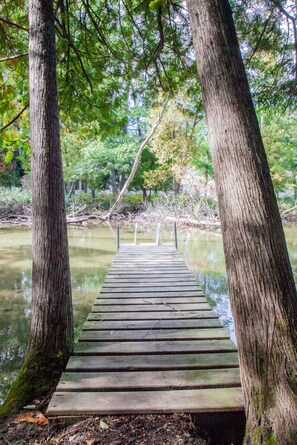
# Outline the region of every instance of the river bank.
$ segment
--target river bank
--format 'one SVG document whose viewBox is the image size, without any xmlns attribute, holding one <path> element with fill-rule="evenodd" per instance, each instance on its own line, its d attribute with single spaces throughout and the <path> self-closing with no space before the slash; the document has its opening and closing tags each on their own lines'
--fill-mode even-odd
<svg viewBox="0 0 297 445">
<path fill-rule="evenodd" d="M 171 193 L 153 195 L 145 204 L 142 200 L 142 196 L 138 194 L 129 194 L 124 197 L 123 201 L 110 217 L 109 211 L 116 199 L 116 195 L 100 193 L 93 199 L 89 194 L 79 193 L 66 202 L 67 222 L 69 226 L 85 227 L 96 226 L 100 224 L 120 224 L 124 227 L 130 227 L 136 223 L 140 226 L 148 228 L 161 224 L 165 228 L 170 228 L 175 221 L 180 227 L 207 228 L 219 228 L 220 224 L 217 201 L 204 196 L 184 194 L 175 195 Z M 0 188 L 0 227 L 31 226 L 32 222 L 32 216 L 31 195 L 30 191 L 15 188 L 10 190 Z M 297 222 L 297 204 L 291 200 L 279 200 L 279 208 L 283 221 Z"/>
</svg>

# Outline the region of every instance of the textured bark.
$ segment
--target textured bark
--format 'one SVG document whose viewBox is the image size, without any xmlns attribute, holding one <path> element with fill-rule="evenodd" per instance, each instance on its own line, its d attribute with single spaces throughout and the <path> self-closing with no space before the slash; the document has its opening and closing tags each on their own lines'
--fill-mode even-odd
<svg viewBox="0 0 297 445">
<path fill-rule="evenodd" d="M 206 112 L 219 205 L 232 311 L 234 315 L 240 362 L 240 366 L 247 418 L 246 444 L 273 444 L 292 445 L 296 443 L 297 431 L 297 298 L 282 226 L 263 145 L 236 36 L 231 10 L 227 0 L 187 0 L 204 104 Z"/>
<path fill-rule="evenodd" d="M 30 105 L 32 172 L 33 249 L 32 281 L 32 313 L 30 334 L 23 366 L 8 398 L 6 409 L 14 408 L 35 398 L 43 396 L 55 383 L 67 361 L 73 345 L 72 307 L 65 207 L 60 144 L 56 73 L 54 19 L 53 2 L 48 0 L 29 0 L 30 43 L 29 50 Z"/>
</svg>

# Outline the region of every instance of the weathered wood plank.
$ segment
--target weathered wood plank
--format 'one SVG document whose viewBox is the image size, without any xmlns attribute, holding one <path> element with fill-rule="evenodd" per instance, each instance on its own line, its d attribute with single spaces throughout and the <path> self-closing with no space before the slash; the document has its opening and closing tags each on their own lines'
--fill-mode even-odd
<svg viewBox="0 0 297 445">
<path fill-rule="evenodd" d="M 217 318 L 217 315 L 209 309 L 208 310 L 193 312 L 186 312 L 172 313 L 168 312 L 156 313 L 152 312 L 138 313 L 123 313 L 119 312 L 113 313 L 96 313 L 92 312 L 89 314 L 87 319 L 91 321 L 94 320 L 162 320 L 188 319 L 211 318 Z"/>
<path fill-rule="evenodd" d="M 122 275 L 108 275 L 105 279 L 105 283 L 122 283 L 120 282 L 129 283 L 150 283 L 154 282 L 163 283 L 168 283 L 175 282 L 180 283 L 192 281 L 197 284 L 196 280 L 194 280 L 193 275 L 184 276 L 178 277 L 175 275 L 164 276 L 160 275 L 154 276 L 150 275 L 150 276 L 145 275 L 141 276 L 137 275 L 128 276 Z"/>
<path fill-rule="evenodd" d="M 165 330 L 167 329 L 159 330 L 131 330 L 103 331 L 82 331 L 80 337 L 80 341 L 138 341 L 161 340 L 185 340 L 208 339 L 229 339 L 228 333 L 222 328 L 214 328 L 210 329 L 204 328 L 206 329 L 189 329 Z"/>
<path fill-rule="evenodd" d="M 168 369 L 172 370 L 183 369 L 208 369 L 221 368 L 238 367 L 238 357 L 237 352 L 203 353 L 193 354 L 165 354 L 143 355 L 103 356 L 71 356 L 66 367 L 66 371 L 100 371 L 105 370 L 114 371 L 119 370 L 123 371 L 144 370 L 163 370 Z"/>
<path fill-rule="evenodd" d="M 110 392 L 56 392 L 53 397 L 49 405 L 47 412 L 47 416 L 74 416 L 106 414 L 136 414 L 143 413 L 204 412 L 231 410 L 243 410 L 243 396 L 240 388 L 206 388 L 208 389 L 186 390 L 158 391 Z"/>
<path fill-rule="evenodd" d="M 126 298 L 124 297 L 131 298 L 133 293 L 133 298 L 137 298 L 138 295 L 141 299 L 146 296 L 151 297 L 161 298 L 168 297 L 201 297 L 201 293 L 199 290 L 195 290 L 191 291 L 187 290 L 182 291 L 158 290 L 159 291 L 144 289 L 146 290 L 141 291 L 137 289 L 126 288 L 124 291 L 113 289 L 104 290 L 100 292 L 100 295 L 104 296 L 104 298 L 110 298 L 113 294 L 119 295 L 115 298 Z"/>
<path fill-rule="evenodd" d="M 242 409 L 243 405 L 236 348 L 207 302 L 204 294 L 174 246 L 160 246 L 148 244 L 144 246 L 126 246 L 121 248 L 111 267 L 99 296 L 84 326 L 77 345 L 48 408 L 48 416 L 76 416 L 108 414 L 135 414 L 148 412 L 198 412 Z"/>
<path fill-rule="evenodd" d="M 179 272 L 181 273 L 176 272 L 166 273 L 162 274 L 162 273 L 156 271 L 149 274 L 139 272 L 139 274 L 136 269 L 136 271 L 132 271 L 129 273 L 114 272 L 109 272 L 107 276 L 107 279 L 141 279 L 145 278 L 146 279 L 150 279 L 150 277 L 153 279 L 159 279 L 157 278 L 165 279 L 169 279 L 173 278 L 177 280 L 180 278 L 185 279 L 189 278 L 193 278 L 193 275 L 189 272 Z"/>
<path fill-rule="evenodd" d="M 217 317 L 215 318 L 192 319 L 158 320 L 125 320 L 113 320 L 101 321 L 103 320 L 95 321 L 86 321 L 82 328 L 85 331 L 89 330 L 93 331 L 106 330 L 128 330 L 149 329 L 153 330 L 158 329 L 174 329 L 172 330 L 181 329 L 216 328 L 220 328 L 221 324 Z"/>
<path fill-rule="evenodd" d="M 168 312 L 190 311 L 194 311 L 207 309 L 209 306 L 208 304 L 200 303 L 191 304 L 167 303 L 168 304 L 162 303 L 164 304 L 148 304 L 132 305 L 126 304 L 116 305 L 107 305 L 95 304 L 92 310 L 92 312 L 127 312 Z"/>
<path fill-rule="evenodd" d="M 78 342 L 75 347 L 74 351 L 75 355 L 116 355 L 139 354 L 171 354 L 207 352 L 229 352 L 236 351 L 236 347 L 231 340 L 221 339 L 216 340 L 194 340 L 182 341 L 174 340 L 168 341 L 126 342 L 105 342 L 101 341 L 97 342 Z"/>
<path fill-rule="evenodd" d="M 102 294 L 102 297 L 95 300 L 95 304 L 120 304 L 118 305 L 125 304 L 161 304 L 166 303 L 164 304 L 184 303 L 182 304 L 191 303 L 207 303 L 206 297 L 178 297 L 176 298 L 167 296 L 163 298 L 152 298 L 148 297 L 128 298 L 129 297 L 118 298 L 121 296 L 117 294 L 113 294 L 114 297 L 108 295 L 108 298 L 104 298 L 106 294 Z M 129 296 L 134 296 L 133 294 Z"/>
<path fill-rule="evenodd" d="M 201 290 L 194 281 L 191 282 L 187 281 L 183 283 L 177 282 L 172 282 L 172 284 L 169 282 L 158 282 L 160 281 L 153 282 L 143 281 L 137 282 L 131 281 L 121 282 L 113 281 L 111 282 L 105 282 L 101 289 L 103 291 L 109 291 L 109 289 L 114 289 L 118 291 L 126 291 L 126 289 L 135 289 L 135 288 L 149 291 L 158 288 L 163 289 L 160 291 L 169 291 L 174 292 L 176 288 L 178 292 L 181 288 L 187 290 L 196 290 L 202 292 Z"/>
<path fill-rule="evenodd" d="M 117 389 L 124 390 L 135 390 L 148 389 L 152 390 L 161 389 L 163 390 L 192 388 L 193 389 L 203 388 L 240 387 L 240 378 L 239 369 L 235 368 L 229 368 L 227 369 L 203 370 L 154 371 L 128 372 L 65 372 L 62 376 L 56 391 L 92 391 L 113 390 Z"/>
</svg>

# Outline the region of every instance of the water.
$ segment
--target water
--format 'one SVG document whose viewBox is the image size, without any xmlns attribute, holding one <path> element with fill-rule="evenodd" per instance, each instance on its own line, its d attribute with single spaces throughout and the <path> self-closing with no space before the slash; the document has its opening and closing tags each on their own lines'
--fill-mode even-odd
<svg viewBox="0 0 297 445">
<path fill-rule="evenodd" d="M 5 395 L 20 366 L 22 359 L 29 327 L 31 288 L 31 233 L 29 229 L 0 229 L 0 376 L 0 401 Z M 89 312 L 108 271 L 116 250 L 116 235 L 114 229 L 102 226 L 98 228 L 86 229 L 69 229 L 70 257 L 74 306 L 75 332 L 77 336 Z M 189 230 L 179 233 L 179 248 L 188 264 L 201 284 L 210 303 L 235 341 L 233 322 L 230 309 L 221 236 L 219 232 L 210 233 L 193 230 Z M 297 264 L 297 224 L 285 227 L 288 246 L 293 268 L 296 278 Z M 123 243 L 133 239 L 132 231 L 126 230 L 122 232 Z M 140 234 L 140 240 L 144 242 L 151 241 L 156 234 Z M 168 240 L 173 234 L 166 233 L 162 236 Z"/>
</svg>

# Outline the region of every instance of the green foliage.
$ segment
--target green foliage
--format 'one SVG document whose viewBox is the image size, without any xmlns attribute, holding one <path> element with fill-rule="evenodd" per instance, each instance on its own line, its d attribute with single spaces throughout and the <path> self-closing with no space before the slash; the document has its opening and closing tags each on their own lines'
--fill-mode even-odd
<svg viewBox="0 0 297 445">
<path fill-rule="evenodd" d="M 92 189 L 101 189 L 106 187 L 108 181 L 112 170 L 114 171 L 117 181 L 119 181 L 119 174 L 124 173 L 129 173 L 138 147 L 138 138 L 128 134 L 118 137 L 109 138 L 104 141 L 99 138 L 95 138 L 92 142 L 86 143 L 86 139 L 80 135 L 67 133 L 62 138 L 62 148 L 65 178 L 66 182 L 73 182 L 81 180 Z"/>
<path fill-rule="evenodd" d="M 0 215 L 4 216 L 8 214 L 23 214 L 24 208 L 31 205 L 31 191 L 26 189 L 22 189 L 17 187 L 10 187 L 12 188 L 4 187 L 0 187 Z"/>
<path fill-rule="evenodd" d="M 277 192 L 291 190 L 296 196 L 297 190 L 296 176 L 297 160 L 297 113 L 288 112 L 283 114 L 267 113 L 262 113 L 260 116 L 261 130 L 264 144 L 267 155 L 274 187 Z"/>
</svg>

